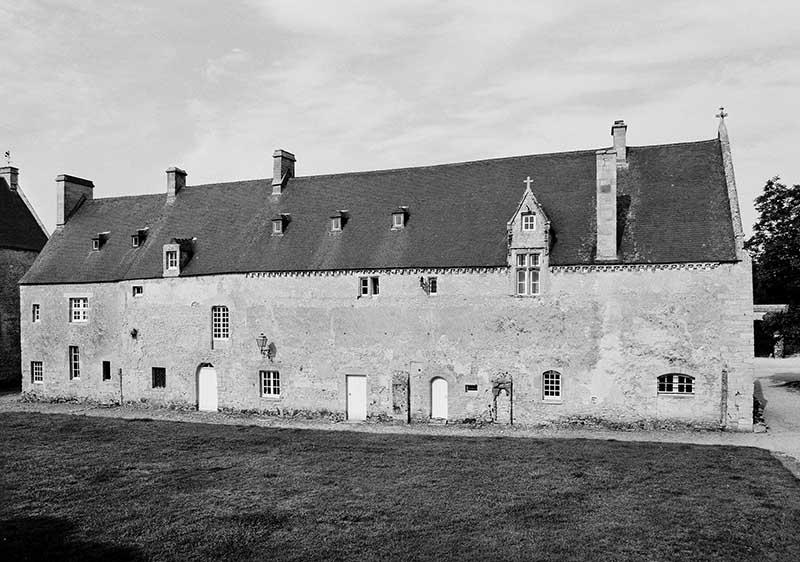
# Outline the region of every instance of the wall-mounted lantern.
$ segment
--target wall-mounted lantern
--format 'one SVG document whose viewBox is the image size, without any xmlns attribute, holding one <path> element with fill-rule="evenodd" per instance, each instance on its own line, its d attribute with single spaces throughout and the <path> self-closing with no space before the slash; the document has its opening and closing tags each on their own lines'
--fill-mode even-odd
<svg viewBox="0 0 800 562">
<path fill-rule="evenodd" d="M 262 356 L 267 357 L 269 356 L 269 343 L 268 339 L 264 333 L 262 332 L 256 339 L 257 344 L 262 355 Z"/>
</svg>

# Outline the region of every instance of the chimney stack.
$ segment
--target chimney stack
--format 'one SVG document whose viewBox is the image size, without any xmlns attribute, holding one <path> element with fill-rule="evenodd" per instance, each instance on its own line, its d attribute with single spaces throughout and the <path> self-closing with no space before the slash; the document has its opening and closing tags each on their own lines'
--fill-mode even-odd
<svg viewBox="0 0 800 562">
<path fill-rule="evenodd" d="M 613 145 L 616 152 L 616 162 L 618 166 L 627 166 L 626 132 L 627 126 L 623 120 L 616 120 L 611 129 L 611 133 L 613 137 Z"/>
<path fill-rule="evenodd" d="M 93 190 L 94 186 L 92 181 L 69 175 L 60 175 L 56 177 L 57 187 L 57 228 L 61 228 L 69 218 L 71 214 L 77 210 L 84 201 L 93 199 Z"/>
<path fill-rule="evenodd" d="M 18 185 L 18 168 L 11 166 L 7 166 L 0 168 L 0 178 L 4 179 L 8 188 L 12 191 L 17 191 Z"/>
<path fill-rule="evenodd" d="M 596 157 L 596 172 L 597 180 L 596 203 L 596 212 L 597 234 L 595 259 L 599 262 L 612 262 L 617 260 L 617 165 L 616 161 L 618 157 L 614 149 L 597 150 Z"/>
<path fill-rule="evenodd" d="M 291 153 L 281 149 L 276 149 L 273 154 L 273 176 L 272 181 L 273 191 L 273 195 L 280 195 L 288 179 L 294 177 L 295 173 L 295 156 Z"/>
<path fill-rule="evenodd" d="M 184 188 L 186 184 L 186 180 L 187 172 L 177 167 L 171 167 L 166 170 L 167 178 L 167 202 L 173 202 L 180 190 Z"/>
</svg>

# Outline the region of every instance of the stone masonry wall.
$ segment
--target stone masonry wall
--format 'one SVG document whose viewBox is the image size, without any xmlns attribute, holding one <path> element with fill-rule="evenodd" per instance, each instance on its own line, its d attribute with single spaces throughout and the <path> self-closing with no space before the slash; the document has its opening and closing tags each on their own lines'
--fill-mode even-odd
<svg viewBox="0 0 800 562">
<path fill-rule="evenodd" d="M 135 400 L 196 405 L 199 365 L 212 364 L 217 371 L 219 407 L 344 415 L 346 404 L 345 374 L 367 374 L 369 415 L 426 421 L 430 416 L 430 381 L 437 376 L 448 381 L 448 419 L 491 418 L 495 383 L 511 383 L 513 400 L 510 410 L 514 423 L 538 423 L 585 416 L 623 422 L 671 420 L 748 430 L 752 423 L 752 303 L 749 262 L 694 268 L 551 268 L 543 273 L 546 294 L 533 298 L 511 296 L 511 271 L 501 269 L 478 272 L 423 272 L 439 278 L 438 295 L 427 295 L 420 287 L 418 272 L 369 273 L 380 277 L 380 296 L 356 298 L 359 274 L 287 276 L 228 275 L 101 284 L 22 287 L 22 310 L 38 301 L 43 316 L 39 324 L 23 323 L 23 364 L 43 360 L 44 383 L 33 384 L 29 373 L 23 379 L 23 390 L 44 396 L 77 396 L 110 401 Z M 656 377 L 669 372 L 695 376 L 695 393 L 688 396 L 658 394 Z M 230 309 L 231 338 L 222 344 L 211 340 L 211 306 L 224 305 Z M 258 386 L 258 370 L 279 370 L 281 379 L 281 397 L 261 398 Z M 552 369 L 562 373 L 562 400 L 542 400 L 542 372 Z M 90 318 L 86 324 L 68 323 L 68 296 L 89 296 Z M 81 380 L 69 381 L 67 355 L 68 345 L 81 346 Z M 273 342 L 274 359 L 262 357 L 255 340 L 261 331 Z M 167 368 L 166 389 L 152 389 L 151 368 Z M 113 379 L 101 381 L 101 361 L 111 361 Z M 132 285 L 142 285 L 143 295 L 132 297 Z"/>
<path fill-rule="evenodd" d="M 16 383 L 20 378 L 20 306 L 18 281 L 30 267 L 37 256 L 38 252 L 0 248 L 0 359 L 0 387 Z"/>
</svg>

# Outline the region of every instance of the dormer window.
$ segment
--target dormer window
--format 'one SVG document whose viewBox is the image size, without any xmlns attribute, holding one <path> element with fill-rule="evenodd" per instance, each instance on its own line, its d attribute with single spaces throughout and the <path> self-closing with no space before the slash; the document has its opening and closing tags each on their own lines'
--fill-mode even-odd
<svg viewBox="0 0 800 562">
<path fill-rule="evenodd" d="M 402 206 L 396 210 L 392 212 L 392 230 L 402 229 L 405 227 L 407 215 L 407 211 L 408 207 Z"/>
<path fill-rule="evenodd" d="M 534 231 L 536 227 L 536 215 L 533 213 L 526 213 L 521 215 L 522 219 L 522 231 Z"/>
<path fill-rule="evenodd" d="M 167 250 L 165 253 L 165 268 L 168 270 L 178 270 L 178 250 Z"/>
<path fill-rule="evenodd" d="M 144 228 L 142 229 L 138 229 L 136 233 L 131 236 L 131 248 L 138 248 L 143 244 L 148 232 L 148 228 Z"/>
<path fill-rule="evenodd" d="M 342 217 L 340 216 L 335 216 L 331 217 L 331 231 L 336 232 L 341 231 L 342 229 Z"/>
<path fill-rule="evenodd" d="M 108 239 L 110 232 L 103 232 L 92 238 L 92 251 L 99 251 Z"/>
<path fill-rule="evenodd" d="M 280 236 L 284 234 L 287 225 L 289 220 L 289 214 L 282 214 L 275 216 L 272 220 L 272 236 Z"/>
</svg>

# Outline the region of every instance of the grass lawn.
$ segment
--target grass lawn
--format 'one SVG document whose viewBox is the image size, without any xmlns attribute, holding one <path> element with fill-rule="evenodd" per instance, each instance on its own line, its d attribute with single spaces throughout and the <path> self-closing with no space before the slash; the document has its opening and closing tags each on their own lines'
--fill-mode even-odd
<svg viewBox="0 0 800 562">
<path fill-rule="evenodd" d="M 262 560 L 403 559 L 648 560 L 800 560 L 800 483 L 763 449 L 587 440 L 417 436 L 205 425 L 15 413 L 0 414 L 0 559 L 105 560 Z"/>
</svg>

